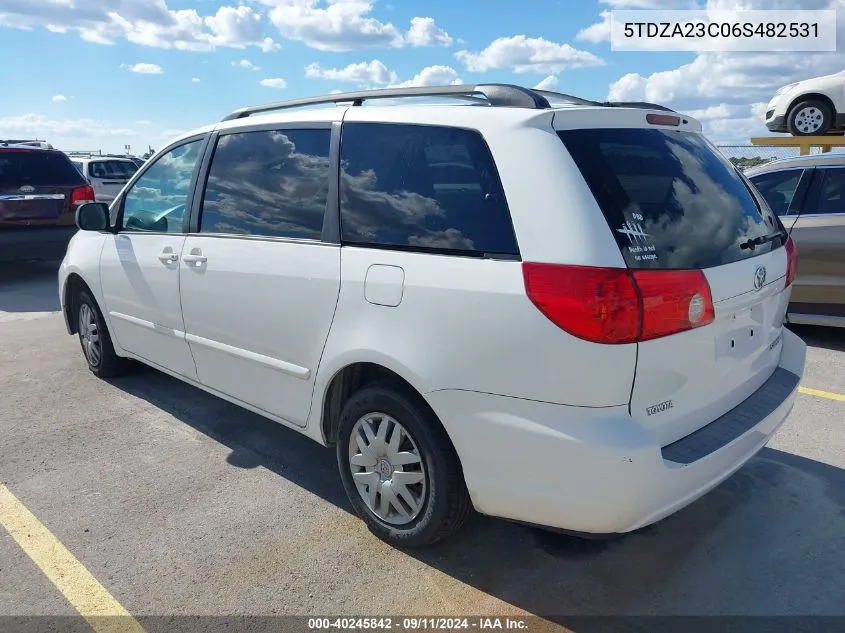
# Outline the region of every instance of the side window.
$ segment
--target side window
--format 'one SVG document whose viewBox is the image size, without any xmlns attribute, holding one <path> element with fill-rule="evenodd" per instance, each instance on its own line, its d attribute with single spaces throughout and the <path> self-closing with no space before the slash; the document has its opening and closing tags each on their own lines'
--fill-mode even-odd
<svg viewBox="0 0 845 633">
<path fill-rule="evenodd" d="M 129 189 L 124 197 L 122 225 L 121 230 L 127 232 L 143 231 L 173 233 L 183 232 L 183 219 L 190 192 L 190 185 L 203 140 L 196 140 L 177 147 L 158 158 Z"/>
<path fill-rule="evenodd" d="M 347 243 L 475 253 L 515 255 L 518 251 L 509 211 L 493 159 L 481 135 L 474 131 L 433 126 L 369 123 L 348 123 L 343 125 L 341 148 L 341 238 Z"/>
<path fill-rule="evenodd" d="M 221 136 L 214 152 L 204 193 L 200 221 L 200 232 L 311 239 L 321 239 L 329 187 L 329 156 L 331 132 L 327 129 L 292 129 L 242 132 Z"/>
<path fill-rule="evenodd" d="M 817 203 L 812 208 L 808 208 L 806 212 L 815 213 L 845 213 L 845 169 L 835 168 L 819 170 L 823 177 L 821 184 Z"/>
<path fill-rule="evenodd" d="M 802 175 L 803 170 L 796 169 L 765 173 L 754 177 L 751 180 L 770 207 L 777 215 L 782 216 L 788 214 Z"/>
</svg>

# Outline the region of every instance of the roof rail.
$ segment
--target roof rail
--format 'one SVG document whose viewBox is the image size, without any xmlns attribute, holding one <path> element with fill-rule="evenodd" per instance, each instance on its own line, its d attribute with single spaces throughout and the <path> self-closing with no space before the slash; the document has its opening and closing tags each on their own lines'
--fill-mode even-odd
<svg viewBox="0 0 845 633">
<path fill-rule="evenodd" d="M 50 143 L 45 140 L 33 139 L 0 139 L 0 144 L 7 146 L 14 145 L 36 147 L 44 149 L 55 149 Z"/>
<path fill-rule="evenodd" d="M 533 89 L 532 91 L 544 97 L 551 98 L 561 98 L 576 104 L 577 105 L 599 106 L 604 105 L 599 102 L 589 100 L 559 92 L 537 89 Z"/>
<path fill-rule="evenodd" d="M 255 114 L 310 105 L 349 102 L 354 106 L 360 106 L 365 101 L 373 99 L 416 97 L 450 97 L 468 100 L 482 104 L 486 102 L 482 99 L 472 95 L 479 95 L 485 98 L 488 105 L 498 107 L 516 107 L 536 109 L 549 109 L 551 106 L 545 96 L 536 91 L 520 86 L 508 84 L 489 84 L 419 87 L 391 88 L 339 93 L 315 97 L 310 97 L 240 108 L 221 120 L 226 121 L 248 117 Z"/>
</svg>

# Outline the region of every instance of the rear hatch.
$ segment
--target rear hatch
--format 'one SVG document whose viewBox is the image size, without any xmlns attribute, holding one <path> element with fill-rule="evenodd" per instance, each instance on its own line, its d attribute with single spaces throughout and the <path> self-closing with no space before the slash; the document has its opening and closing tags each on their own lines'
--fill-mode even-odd
<svg viewBox="0 0 845 633">
<path fill-rule="evenodd" d="M 87 184 L 84 178 L 73 166 L 69 159 L 62 152 L 37 149 L 0 148 L 0 223 L 8 225 L 48 224 L 57 221 L 63 214 L 72 212 L 71 202 L 74 190 Z"/>
<path fill-rule="evenodd" d="M 779 362 L 781 335 L 788 299 L 787 272 L 794 273 L 794 249 L 781 223 L 740 173 L 696 130 L 685 126 L 672 114 L 624 110 L 607 113 L 623 115 L 630 122 L 622 127 L 595 126 L 563 129 L 557 131 L 590 188 L 616 240 L 641 301 L 636 371 L 630 402 L 631 416 L 665 445 L 686 436 L 738 405 L 771 377 Z"/>
<path fill-rule="evenodd" d="M 91 183 L 94 188 L 97 201 L 110 203 L 119 194 L 123 187 L 139 168 L 131 160 L 106 159 L 108 160 L 91 160 L 88 165 L 88 176 Z"/>
</svg>

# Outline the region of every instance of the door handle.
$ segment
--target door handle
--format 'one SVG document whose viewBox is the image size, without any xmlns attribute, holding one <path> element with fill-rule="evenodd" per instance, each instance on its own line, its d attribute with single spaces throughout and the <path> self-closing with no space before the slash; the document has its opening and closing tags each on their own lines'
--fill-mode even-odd
<svg viewBox="0 0 845 633">
<path fill-rule="evenodd" d="M 194 264 L 198 266 L 202 263 L 207 262 L 207 257 L 201 254 L 192 252 L 183 256 L 183 261 Z"/>
<path fill-rule="evenodd" d="M 178 261 L 178 255 L 174 253 L 170 252 L 163 252 L 157 256 L 163 263 L 172 263 Z"/>
</svg>

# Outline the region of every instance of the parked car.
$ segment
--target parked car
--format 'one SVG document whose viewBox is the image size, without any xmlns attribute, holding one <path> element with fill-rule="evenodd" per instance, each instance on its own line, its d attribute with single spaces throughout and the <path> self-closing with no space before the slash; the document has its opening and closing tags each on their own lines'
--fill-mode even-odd
<svg viewBox="0 0 845 633">
<path fill-rule="evenodd" d="M 768 130 L 774 132 L 787 132 L 795 136 L 823 135 L 833 132 L 845 133 L 845 71 L 788 84 L 778 89 L 766 108 L 765 121 Z"/>
<path fill-rule="evenodd" d="M 703 137 L 700 122 L 654 105 L 603 104 L 512 85 L 466 85 L 346 93 L 252 107 L 182 136 L 154 155 L 116 197 L 112 223 L 105 204 L 82 206 L 77 233 L 59 270 L 60 299 L 69 334 L 77 334 L 89 369 L 99 377 L 117 376 L 133 358 L 335 448 L 342 483 L 352 506 L 375 534 L 395 545 L 426 546 L 456 531 L 472 511 L 583 535 L 626 533 L 656 522 L 689 504 L 728 477 L 760 450 L 787 417 L 804 370 L 806 345 L 783 326 L 795 269 L 795 251 L 785 229 L 747 180 Z M 456 105 L 428 104 L 355 107 L 365 101 L 421 96 L 455 98 Z M 302 108 L 318 102 L 346 107 Z"/>
<path fill-rule="evenodd" d="M 747 175 L 789 231 L 800 255 L 800 262 L 788 312 L 788 320 L 793 323 L 845 327 L 845 155 L 828 153 L 774 161 L 748 171 Z"/>
<path fill-rule="evenodd" d="M 75 211 L 82 203 L 94 201 L 94 191 L 64 153 L 30 144 L 0 143 L 0 263 L 28 259 L 60 259 L 77 227 L 75 223 Z"/>
<path fill-rule="evenodd" d="M 101 157 L 97 156 L 89 157 L 72 156 L 73 163 L 86 178 L 94 188 L 96 201 L 110 203 L 139 168 L 138 164 L 129 158 L 115 157 Z"/>
</svg>

